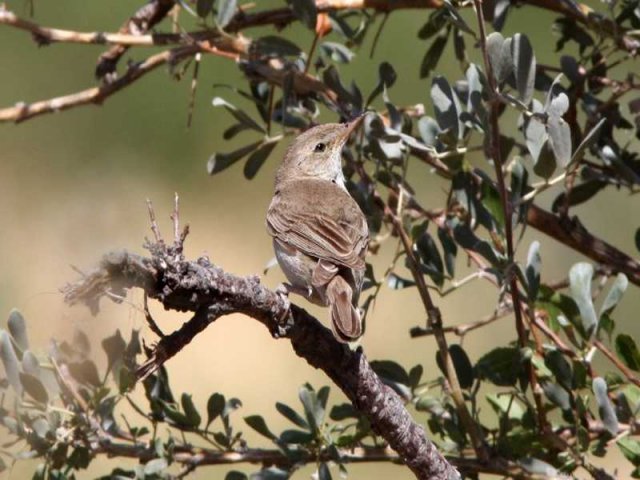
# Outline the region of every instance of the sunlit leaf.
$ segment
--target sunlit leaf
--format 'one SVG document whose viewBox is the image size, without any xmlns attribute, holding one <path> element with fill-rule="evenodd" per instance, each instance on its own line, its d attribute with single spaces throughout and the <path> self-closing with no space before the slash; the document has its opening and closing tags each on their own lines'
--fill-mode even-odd
<svg viewBox="0 0 640 480">
<path fill-rule="evenodd" d="M 588 263 L 581 262 L 574 265 L 571 269 L 569 274 L 571 294 L 579 309 L 583 325 L 585 331 L 589 336 L 594 331 L 597 325 L 597 318 L 591 295 L 591 282 L 593 275 L 593 266 Z"/>
</svg>

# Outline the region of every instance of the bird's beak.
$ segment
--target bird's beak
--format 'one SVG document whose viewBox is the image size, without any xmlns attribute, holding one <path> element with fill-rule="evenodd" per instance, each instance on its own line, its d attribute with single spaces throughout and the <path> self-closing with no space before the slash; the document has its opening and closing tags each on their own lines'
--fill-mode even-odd
<svg viewBox="0 0 640 480">
<path fill-rule="evenodd" d="M 343 144 L 347 142 L 352 133 L 355 131 L 365 118 L 365 114 L 361 114 L 361 115 L 357 117 L 349 122 L 345 124 L 345 129 L 341 139 Z"/>
</svg>

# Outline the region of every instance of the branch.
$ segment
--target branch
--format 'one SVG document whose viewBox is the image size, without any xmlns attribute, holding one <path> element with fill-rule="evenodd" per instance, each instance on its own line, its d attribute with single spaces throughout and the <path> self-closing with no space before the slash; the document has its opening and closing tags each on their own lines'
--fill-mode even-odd
<svg viewBox="0 0 640 480">
<path fill-rule="evenodd" d="M 576 216 L 572 219 L 557 216 L 531 203 L 527 211 L 527 223 L 534 228 L 548 235 L 563 244 L 604 265 L 610 266 L 614 271 L 624 273 L 632 283 L 640 286 L 640 263 L 615 247 L 588 232 Z"/>
<path fill-rule="evenodd" d="M 112 253 L 104 257 L 99 268 L 76 283 L 65 288 L 65 300 L 71 304 L 81 302 L 86 303 L 95 310 L 99 299 L 112 291 L 141 287 L 149 297 L 160 301 L 166 309 L 197 312 L 195 316 L 174 334 L 162 338 L 148 368 L 156 367 L 181 349 L 215 318 L 230 313 L 242 313 L 257 320 L 268 328 L 274 336 L 287 335 L 296 353 L 311 365 L 324 371 L 345 394 L 359 411 L 368 417 L 374 431 L 384 438 L 419 479 L 443 479 L 459 478 L 457 473 L 426 437 L 423 428 L 414 422 L 399 396 L 382 382 L 372 369 L 361 348 L 354 351 L 336 341 L 331 332 L 304 310 L 287 302 L 283 297 L 261 285 L 258 276 L 240 277 L 225 272 L 203 257 L 195 261 L 188 261 L 181 255 L 182 245 L 180 240 L 169 246 L 160 240 L 147 246 L 151 253 L 151 258 L 125 252 Z"/>
<path fill-rule="evenodd" d="M 175 5 L 175 0 L 149 0 L 147 4 L 142 7 L 123 24 L 119 31 L 120 34 L 127 34 L 140 35 L 146 33 L 157 24 L 161 22 Z M 117 45 L 100 55 L 95 71 L 96 78 L 101 78 L 115 71 L 118 61 L 125 54 L 129 46 Z"/>
<path fill-rule="evenodd" d="M 146 74 L 167 63 L 172 64 L 196 53 L 201 48 L 197 45 L 168 50 L 152 56 L 141 62 L 131 65 L 123 76 L 113 82 L 81 91 L 72 94 L 36 102 L 30 104 L 19 103 L 14 106 L 0 110 L 0 121 L 13 121 L 18 123 L 40 115 L 62 111 L 78 106 L 91 104 L 99 105 L 106 99 L 139 79 Z"/>
</svg>

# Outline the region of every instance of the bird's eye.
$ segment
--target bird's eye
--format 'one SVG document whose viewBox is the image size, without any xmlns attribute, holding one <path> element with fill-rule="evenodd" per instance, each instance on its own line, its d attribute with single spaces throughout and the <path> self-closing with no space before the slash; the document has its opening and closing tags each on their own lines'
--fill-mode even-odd
<svg viewBox="0 0 640 480">
<path fill-rule="evenodd" d="M 326 144 L 321 142 L 322 143 L 317 143 L 314 148 L 314 152 L 324 152 L 326 148 Z"/>
</svg>

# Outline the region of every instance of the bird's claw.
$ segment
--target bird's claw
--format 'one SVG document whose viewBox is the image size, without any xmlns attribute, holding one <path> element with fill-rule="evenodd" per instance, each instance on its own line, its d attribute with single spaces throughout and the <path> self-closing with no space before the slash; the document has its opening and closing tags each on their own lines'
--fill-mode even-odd
<svg viewBox="0 0 640 480">
<path fill-rule="evenodd" d="M 275 323 L 272 324 L 271 333 L 274 338 L 281 338 L 287 336 L 291 327 L 293 326 L 293 321 L 290 308 L 290 301 L 288 297 L 290 290 L 290 286 L 286 284 L 279 284 L 275 291 L 276 295 L 282 300 L 284 307 L 281 314 Z"/>
</svg>

